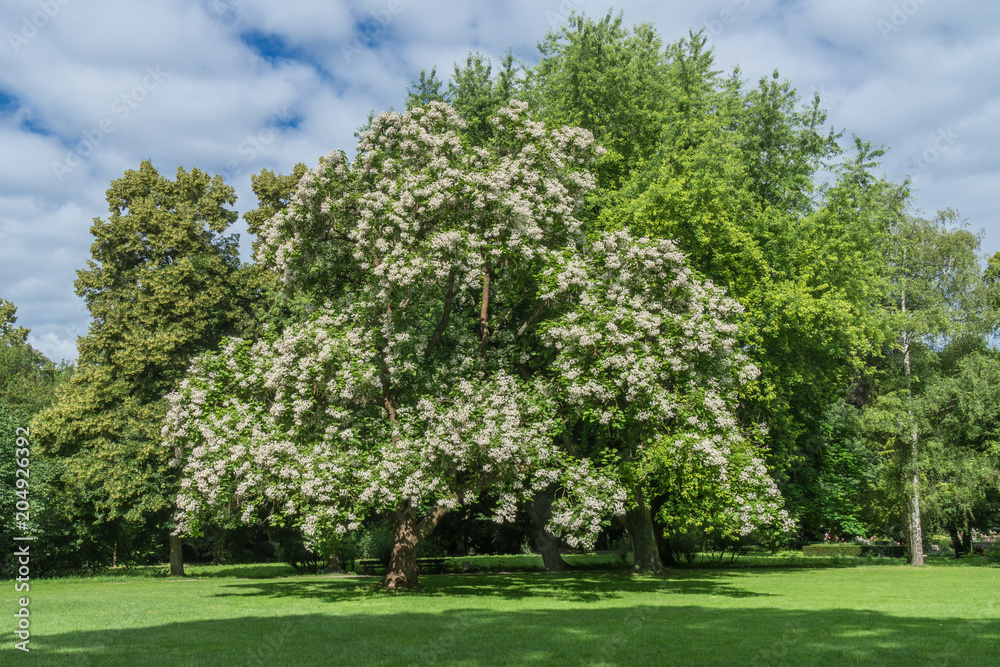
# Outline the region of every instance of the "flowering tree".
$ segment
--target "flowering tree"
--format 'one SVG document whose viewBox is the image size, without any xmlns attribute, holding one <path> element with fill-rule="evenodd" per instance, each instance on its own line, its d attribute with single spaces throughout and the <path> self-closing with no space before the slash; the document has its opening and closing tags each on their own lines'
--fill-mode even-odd
<svg viewBox="0 0 1000 667">
<path fill-rule="evenodd" d="M 627 346 L 623 399 L 634 422 L 669 422 L 677 411 L 670 393 L 708 393 L 692 365 L 662 356 L 674 349 L 686 359 L 682 337 L 693 336 L 692 355 L 709 346 L 718 358 L 732 352 L 716 310 L 733 307 L 717 291 L 694 280 L 673 247 L 612 235 L 586 249 L 576 210 L 595 182 L 589 170 L 598 151 L 587 131 L 571 128 L 552 130 L 531 119 L 524 104 L 514 102 L 496 116 L 490 147 L 469 147 L 460 136 L 461 120 L 441 102 L 374 118 L 352 166 L 340 153 L 331 153 L 301 179 L 290 206 L 263 226 L 257 259 L 278 271 L 287 287 L 318 304 L 309 320 L 256 342 L 229 340 L 220 351 L 196 359 L 178 392 L 172 394 L 163 437 L 180 450 L 183 479 L 179 502 L 181 531 L 195 531 L 207 520 L 264 516 L 298 524 L 314 546 L 351 530 L 372 513 L 391 516 L 395 543 L 384 585 L 389 589 L 417 586 L 416 549 L 448 511 L 488 493 L 497 498 L 497 519 L 511 519 L 518 503 L 543 489 L 558 488 L 548 527 L 574 544 L 589 544 L 609 515 L 624 513 L 625 492 L 607 458 L 565 442 L 581 413 L 615 417 L 614 365 Z M 674 295 L 662 303 L 653 294 L 628 311 L 641 280 L 625 278 L 621 261 L 654 263 L 655 280 Z M 594 361 L 583 351 L 599 341 L 582 340 L 577 329 L 607 324 L 642 329 L 628 341 L 610 335 Z M 647 318 L 658 318 L 673 337 L 672 347 L 648 343 L 657 335 Z"/>
<path fill-rule="evenodd" d="M 584 253 L 567 259 L 544 271 L 545 297 L 560 296 L 569 302 L 562 315 L 546 322 L 541 329 L 543 343 L 559 351 L 550 366 L 567 413 L 583 423 L 577 434 L 589 433 L 595 449 L 611 450 L 621 463 L 630 494 L 629 511 L 623 518 L 632 541 L 635 567 L 655 571 L 659 566 L 649 498 L 661 497 L 659 512 L 663 524 L 678 531 L 695 525 L 728 536 L 746 536 L 762 528 L 784 532 L 793 525 L 754 441 L 755 428 L 745 432 L 736 421 L 737 389 L 756 377 L 758 370 L 736 347 L 737 318 L 744 308 L 711 283 L 695 277 L 675 245 L 668 240 L 633 239 L 627 231 L 603 234 Z"/>
<path fill-rule="evenodd" d="M 392 516 L 395 545 L 385 585 L 390 588 L 416 586 L 415 549 L 447 511 L 488 491 L 499 495 L 499 517 L 511 516 L 518 498 L 557 481 L 568 490 L 557 504 L 561 532 L 586 542 L 622 494 L 584 462 L 568 460 L 554 443 L 561 425 L 552 392 L 531 361 L 534 329 L 547 307 L 533 284 L 552 256 L 575 252 L 583 239 L 574 213 L 593 180 L 586 169 L 597 153 L 588 132 L 572 129 L 551 131 L 527 117 L 524 104 L 504 109 L 497 119 L 497 138 L 491 149 L 466 149 L 459 135 L 460 121 L 449 106 L 436 103 L 404 114 L 381 114 L 362 138 L 353 167 L 338 152 L 325 156 L 316 169 L 304 175 L 289 208 L 264 225 L 258 259 L 278 270 L 288 287 L 322 303 L 310 321 L 263 342 L 230 341 L 220 352 L 197 359 L 180 391 L 172 395 L 165 437 L 183 450 L 184 487 L 178 501 L 184 531 L 237 505 L 248 520 L 256 508 L 297 521 L 314 544 L 354 528 L 371 511 Z"/>
</svg>

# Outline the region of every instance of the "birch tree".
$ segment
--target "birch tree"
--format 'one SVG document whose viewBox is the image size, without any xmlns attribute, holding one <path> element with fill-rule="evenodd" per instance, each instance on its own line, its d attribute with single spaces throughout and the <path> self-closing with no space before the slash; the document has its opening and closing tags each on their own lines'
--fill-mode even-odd
<svg viewBox="0 0 1000 667">
<path fill-rule="evenodd" d="M 903 214 L 892 230 L 891 284 L 892 292 L 889 310 L 898 331 L 898 347 L 901 363 L 903 405 L 905 409 L 906 449 L 902 471 L 907 500 L 908 541 L 911 565 L 920 566 L 924 561 L 920 497 L 921 480 L 920 463 L 920 437 L 913 406 L 915 392 L 920 390 L 913 362 L 914 346 L 945 342 L 965 334 L 982 331 L 989 326 L 988 307 L 978 252 L 981 238 L 959 225 L 956 212 L 946 209 L 930 220 Z"/>
</svg>

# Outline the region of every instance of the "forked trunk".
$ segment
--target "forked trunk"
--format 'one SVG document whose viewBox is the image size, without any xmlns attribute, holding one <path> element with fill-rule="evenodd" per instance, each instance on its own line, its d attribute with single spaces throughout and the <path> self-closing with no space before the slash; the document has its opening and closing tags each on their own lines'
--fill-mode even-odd
<svg viewBox="0 0 1000 667">
<path fill-rule="evenodd" d="M 653 530 L 661 563 L 668 568 L 676 567 L 677 563 L 668 539 L 665 535 L 665 527 L 656 517 L 662 507 L 666 497 L 662 495 L 653 500 L 651 509 Z"/>
<path fill-rule="evenodd" d="M 957 525 L 951 524 L 948 528 L 949 535 L 952 539 L 952 543 L 955 555 L 955 558 L 960 558 L 965 555 L 971 553 L 971 531 L 967 527 L 960 532 Z"/>
<path fill-rule="evenodd" d="M 416 510 L 407 502 L 402 502 L 393 513 L 393 529 L 394 543 L 387 572 L 382 584 L 387 590 L 414 589 L 419 587 L 418 576 L 419 572 L 416 561 L 417 548 L 420 542 L 428 537 L 448 510 L 439 506 L 434 508 L 424 519 L 418 522 L 416 516 Z"/>
</svg>

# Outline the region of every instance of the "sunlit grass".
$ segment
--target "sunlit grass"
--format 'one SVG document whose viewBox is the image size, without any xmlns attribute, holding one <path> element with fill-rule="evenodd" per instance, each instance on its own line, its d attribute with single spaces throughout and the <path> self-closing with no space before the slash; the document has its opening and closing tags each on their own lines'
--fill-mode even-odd
<svg viewBox="0 0 1000 667">
<path fill-rule="evenodd" d="M 321 576 L 262 579 L 202 576 L 185 580 L 151 577 L 46 580 L 31 582 L 32 664 L 148 665 L 557 664 L 791 664 L 1000 665 L 1000 569 L 989 567 L 910 567 L 895 565 L 809 568 L 695 568 L 649 577 L 619 572 L 522 573 L 425 576 L 419 592 L 388 594 L 377 590 L 377 578 Z M 0 650 L 0 665 L 20 657 L 10 640 Z"/>
</svg>

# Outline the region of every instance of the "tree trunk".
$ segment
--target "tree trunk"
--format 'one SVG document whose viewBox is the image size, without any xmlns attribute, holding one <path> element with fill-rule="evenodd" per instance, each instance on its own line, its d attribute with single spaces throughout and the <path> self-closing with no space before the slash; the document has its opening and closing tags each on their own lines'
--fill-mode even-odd
<svg viewBox="0 0 1000 667">
<path fill-rule="evenodd" d="M 383 585 L 387 590 L 404 589 L 414 589 L 419 587 L 416 559 L 416 548 L 419 542 L 417 535 L 417 531 L 415 511 L 407 505 L 406 509 L 402 511 L 397 509 L 393 516 L 393 527 L 394 543 L 390 561 Z"/>
<path fill-rule="evenodd" d="M 919 439 L 917 427 L 912 411 L 911 367 L 910 358 L 910 339 L 909 332 L 904 330 L 902 334 L 904 361 L 904 366 L 907 388 L 907 412 L 911 434 L 909 476 L 908 485 L 910 489 L 909 528 L 909 548 L 910 564 L 914 566 L 922 566 L 924 562 L 923 546 L 919 492 L 919 468 L 918 464 L 919 446 Z M 906 310 L 906 302 L 905 291 L 902 291 L 901 310 L 905 316 Z"/>
<path fill-rule="evenodd" d="M 565 571 L 569 566 L 562 558 L 559 550 L 560 546 L 560 540 L 545 529 L 551 516 L 551 507 L 555 494 L 555 485 L 550 485 L 543 490 L 537 493 L 526 509 L 532 526 L 534 546 L 542 556 L 544 566 L 547 571 Z"/>
<path fill-rule="evenodd" d="M 169 537 L 170 563 L 170 576 L 185 576 L 183 559 L 182 542 L 180 537 L 172 534 Z"/>
<path fill-rule="evenodd" d="M 964 555 L 971 553 L 971 530 L 966 527 L 965 530 L 960 531 L 957 524 L 949 524 L 948 531 L 951 538 L 955 554 L 955 558 L 960 558 Z"/>
<path fill-rule="evenodd" d="M 662 568 L 662 562 L 660 558 L 652 520 L 652 514 L 641 491 L 636 489 L 637 506 L 627 511 L 622 521 L 631 539 L 633 555 L 633 570 L 638 572 L 651 573 L 659 572 Z"/>
<path fill-rule="evenodd" d="M 328 553 L 328 561 L 326 569 L 324 570 L 324 574 L 340 574 L 344 572 L 343 568 L 338 555 L 336 548 L 331 548 Z"/>
<path fill-rule="evenodd" d="M 419 572 L 416 561 L 416 553 L 418 544 L 430 535 L 442 517 L 447 513 L 448 509 L 438 506 L 432 509 L 429 515 L 418 523 L 416 516 L 416 510 L 405 500 L 399 504 L 393 514 L 393 524 L 394 544 L 386 575 L 382 583 L 387 590 L 410 589 L 419 588 L 418 574 Z"/>
<path fill-rule="evenodd" d="M 670 568 L 676 567 L 677 563 L 672 551 L 668 538 L 665 537 L 666 530 L 664 525 L 657 520 L 656 516 L 663 504 L 665 499 L 665 495 L 661 495 L 653 501 L 651 510 L 652 518 L 652 523 L 657 546 L 658 553 L 663 566 Z"/>
</svg>

